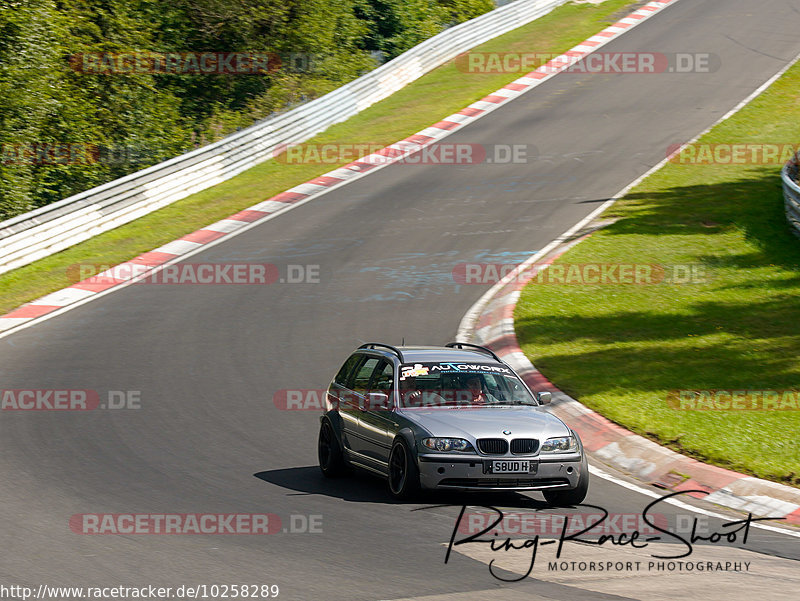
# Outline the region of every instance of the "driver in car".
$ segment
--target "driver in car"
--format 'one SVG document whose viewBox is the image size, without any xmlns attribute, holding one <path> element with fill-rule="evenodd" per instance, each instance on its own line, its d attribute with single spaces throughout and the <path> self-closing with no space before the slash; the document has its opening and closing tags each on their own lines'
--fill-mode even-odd
<svg viewBox="0 0 800 601">
<path fill-rule="evenodd" d="M 481 377 L 477 375 L 469 377 L 466 381 L 467 389 L 471 396 L 470 400 L 471 404 L 494 404 L 499 403 L 499 400 L 488 392 L 484 391 Z"/>
</svg>

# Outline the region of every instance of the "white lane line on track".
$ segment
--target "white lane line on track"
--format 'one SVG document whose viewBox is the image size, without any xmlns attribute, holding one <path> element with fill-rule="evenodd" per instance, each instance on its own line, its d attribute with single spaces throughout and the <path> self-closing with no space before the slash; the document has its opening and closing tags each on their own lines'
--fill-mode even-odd
<svg viewBox="0 0 800 601">
<path fill-rule="evenodd" d="M 616 477 L 591 464 L 588 470 L 594 475 L 638 493 L 653 498 L 662 498 L 664 495 L 627 481 Z M 697 507 L 672 497 L 664 500 L 664 502 L 675 506 L 681 509 L 728 521 L 731 520 L 729 516 L 709 510 Z M 751 528 L 757 528 L 798 538 L 800 538 L 800 532 L 790 530 L 776 526 L 760 523 L 762 522 L 755 522 L 751 524 Z"/>
</svg>

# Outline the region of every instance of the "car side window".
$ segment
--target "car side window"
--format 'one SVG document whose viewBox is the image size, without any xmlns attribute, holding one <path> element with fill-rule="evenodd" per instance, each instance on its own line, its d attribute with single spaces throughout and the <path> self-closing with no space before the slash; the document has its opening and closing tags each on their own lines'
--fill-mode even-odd
<svg viewBox="0 0 800 601">
<path fill-rule="evenodd" d="M 334 379 L 335 383 L 343 387 L 348 388 L 348 384 L 352 381 L 351 375 L 356 365 L 365 356 L 357 354 L 354 354 L 346 361 L 339 371 Z"/>
<path fill-rule="evenodd" d="M 368 357 L 357 369 L 352 389 L 353 390 L 362 394 L 366 394 L 372 374 L 380 360 L 379 358 Z"/>
<path fill-rule="evenodd" d="M 393 390 L 394 372 L 392 364 L 384 360 L 376 367 L 370 386 L 370 392 L 378 392 L 383 393 L 391 398 L 391 395 Z"/>
<path fill-rule="evenodd" d="M 519 402 L 526 403 L 530 401 L 530 395 L 525 389 L 521 382 L 512 382 L 511 385 L 512 391 L 511 393 L 514 401 Z"/>
</svg>

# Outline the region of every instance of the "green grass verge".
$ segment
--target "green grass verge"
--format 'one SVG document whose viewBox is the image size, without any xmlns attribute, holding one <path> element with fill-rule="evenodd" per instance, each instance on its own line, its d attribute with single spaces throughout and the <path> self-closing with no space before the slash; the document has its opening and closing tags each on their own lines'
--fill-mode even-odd
<svg viewBox="0 0 800 601">
<path fill-rule="evenodd" d="M 0 315 L 24 303 L 72 284 L 67 273 L 68 266 L 78 264 L 118 264 L 198 229 L 344 164 L 287 164 L 269 160 L 228 181 L 179 201 L 163 209 L 59 253 L 0 276 Z M 469 74 L 458 69 L 453 61 L 433 71 L 379 103 L 345 122 L 336 125 L 307 142 L 320 144 L 351 143 L 390 144 L 422 129 L 461 109 L 524 74 Z M 485 52 L 564 52 L 605 27 L 633 2 L 629 0 L 608 0 L 600 5 L 566 5 L 534 22 L 480 46 L 475 50 Z"/>
<path fill-rule="evenodd" d="M 641 285 L 560 285 L 532 284 L 525 288 L 515 314 L 517 334 L 524 352 L 545 375 L 566 392 L 618 424 L 683 453 L 710 463 L 800 487 L 800 411 L 693 411 L 672 409 L 666 402 L 671 390 L 800 390 L 800 240 L 791 234 L 784 217 L 779 165 L 696 165 L 670 163 L 640 184 L 602 216 L 618 219 L 562 256 L 556 264 L 615 263 L 619 264 L 701 265 L 709 276 L 704 283 Z M 703 137 L 699 143 L 799 143 L 800 64 L 795 66 L 750 105 Z"/>
</svg>

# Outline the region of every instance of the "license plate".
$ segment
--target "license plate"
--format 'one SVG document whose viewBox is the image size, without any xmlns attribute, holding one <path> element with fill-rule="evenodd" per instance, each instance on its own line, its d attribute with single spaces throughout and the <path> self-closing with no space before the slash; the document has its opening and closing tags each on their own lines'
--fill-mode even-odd
<svg viewBox="0 0 800 601">
<path fill-rule="evenodd" d="M 489 472 L 495 474 L 511 474 L 520 473 L 529 474 L 529 460 L 494 460 L 489 463 Z"/>
</svg>

